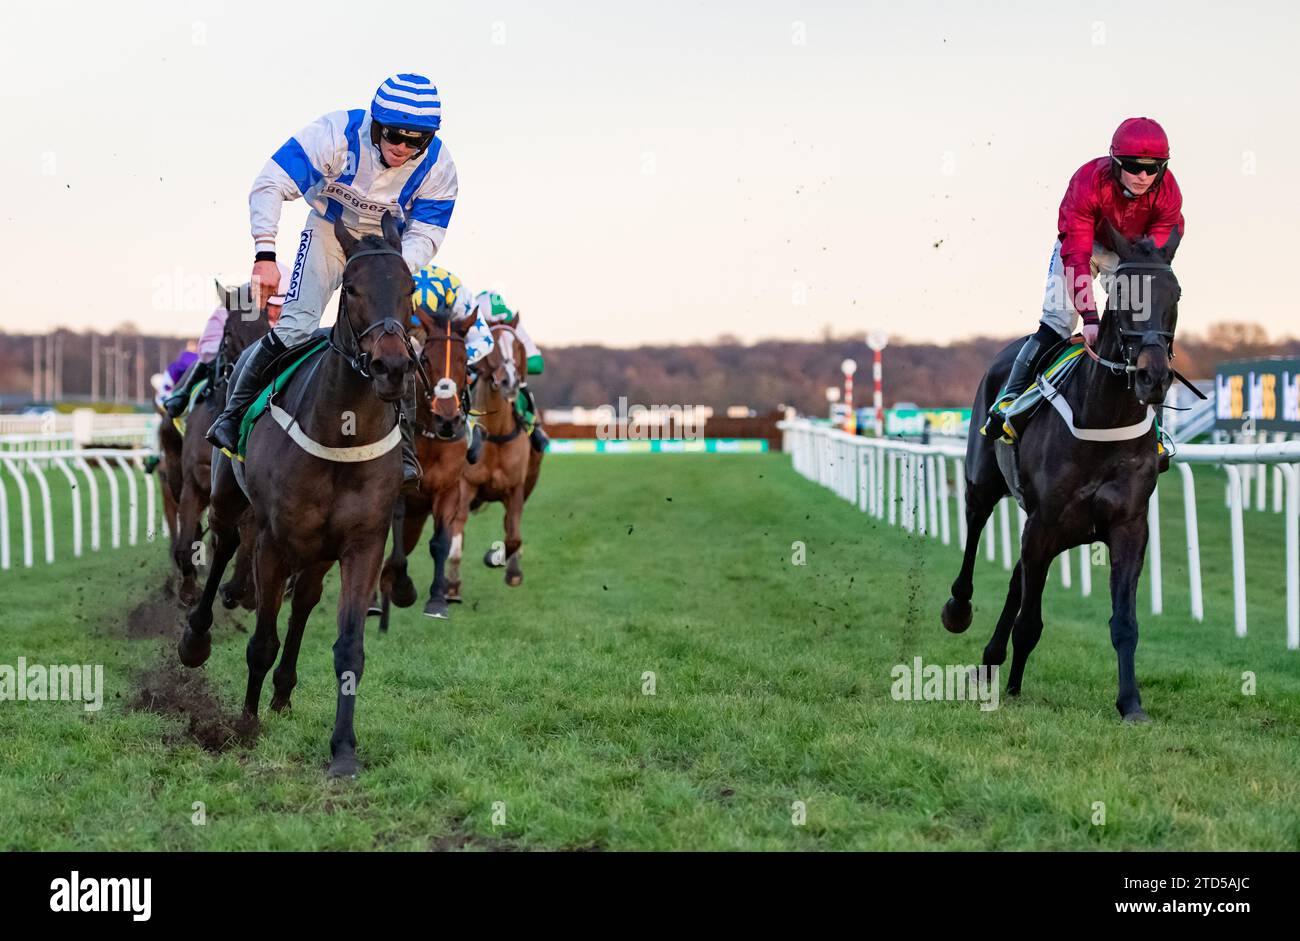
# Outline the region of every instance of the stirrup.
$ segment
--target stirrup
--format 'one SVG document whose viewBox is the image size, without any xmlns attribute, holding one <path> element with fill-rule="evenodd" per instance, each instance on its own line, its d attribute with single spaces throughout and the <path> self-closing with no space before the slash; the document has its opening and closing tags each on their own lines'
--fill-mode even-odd
<svg viewBox="0 0 1300 941">
<path fill-rule="evenodd" d="M 1004 443 L 1009 444 L 1015 444 L 1018 438 L 1018 436 L 1009 419 L 1002 422 L 1002 434 L 999 440 Z"/>
</svg>

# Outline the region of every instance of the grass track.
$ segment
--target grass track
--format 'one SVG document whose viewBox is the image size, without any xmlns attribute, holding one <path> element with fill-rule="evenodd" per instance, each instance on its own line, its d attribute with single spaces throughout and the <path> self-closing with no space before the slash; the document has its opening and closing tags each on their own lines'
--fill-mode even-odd
<svg viewBox="0 0 1300 941">
<path fill-rule="evenodd" d="M 179 716 L 132 710 L 144 671 L 175 672 L 172 637 L 127 637 L 128 612 L 157 592 L 166 572 L 161 544 L 151 544 L 1 575 L 0 663 L 104 663 L 108 690 L 104 711 L 89 715 L 73 703 L 0 703 L 0 848 L 83 849 L 553 848 L 666 849 L 1300 849 L 1300 657 L 1284 649 L 1280 521 L 1270 513 L 1248 515 L 1251 629 L 1246 640 L 1233 637 L 1226 520 L 1217 476 L 1199 472 L 1207 621 L 1188 620 L 1181 501 L 1170 486 L 1164 500 L 1165 616 L 1144 615 L 1137 670 L 1153 725 L 1130 729 L 1118 721 L 1103 568 L 1088 600 L 1049 582 L 1044 636 L 1027 670 L 1024 695 L 987 714 L 968 703 L 894 703 L 889 668 L 921 655 L 927 663 L 976 662 L 1003 597 L 1006 574 L 990 562 L 977 568 L 975 625 L 966 636 L 948 636 L 937 619 L 958 561 L 957 551 L 876 523 L 793 473 L 785 456 L 551 457 L 524 520 L 524 588 L 510 591 L 495 572 L 466 562 L 466 603 L 443 625 L 402 610 L 388 638 L 369 630 L 357 726 L 365 772 L 357 783 L 324 779 L 334 699 L 331 661 L 337 576 L 307 628 L 292 713 L 264 715 L 260 739 L 213 754 L 195 744 Z M 218 616 L 213 657 L 201 673 L 219 704 L 234 711 L 243 696 L 246 616 Z M 495 507 L 470 522 L 466 560 L 476 560 L 501 531 Z M 795 540 L 807 545 L 807 566 L 789 562 Z M 806 826 L 791 825 L 795 800 L 807 804 Z M 1257 695 L 1240 692 L 1245 670 L 1257 675 Z M 190 823 L 195 800 L 206 804 L 206 826 Z M 643 672 L 656 673 L 656 695 L 642 695 Z M 430 568 L 422 551 L 413 567 L 420 585 Z M 1091 824 L 1096 801 L 1105 802 L 1106 825 Z M 497 802 L 504 802 L 505 825 L 491 820 Z"/>
</svg>

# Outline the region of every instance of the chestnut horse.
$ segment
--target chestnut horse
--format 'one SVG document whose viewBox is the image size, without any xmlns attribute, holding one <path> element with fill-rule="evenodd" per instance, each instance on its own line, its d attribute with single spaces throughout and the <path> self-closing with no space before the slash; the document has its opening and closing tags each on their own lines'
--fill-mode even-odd
<svg viewBox="0 0 1300 941">
<path fill-rule="evenodd" d="M 428 337 L 420 353 L 420 362 L 432 386 L 432 393 L 417 385 L 414 425 L 416 453 L 423 472 L 419 494 L 398 499 L 393 521 L 393 550 L 381 573 L 380 631 L 388 631 L 390 600 L 400 607 L 409 607 L 416 601 L 416 589 L 407 571 L 407 558 L 419 540 L 426 520 L 432 513 L 436 525 L 428 547 L 435 567 L 424 615 L 445 620 L 448 616 L 445 569 L 451 542 L 451 529 L 459 507 L 461 476 L 467 453 L 467 416 L 461 408 L 461 394 L 465 389 L 467 369 L 466 338 L 475 318 L 465 317 L 457 325 L 448 314 L 435 319 L 418 312 Z"/>
<path fill-rule="evenodd" d="M 355 776 L 359 771 L 354 723 L 358 689 L 364 666 L 364 627 L 369 601 L 376 587 L 392 513 L 402 482 L 397 404 L 415 360 L 404 325 L 410 316 L 413 282 L 401 252 L 401 234 L 387 212 L 381 219 L 383 236 L 354 237 L 338 222 L 333 229 L 345 255 L 338 315 L 326 349 L 300 365 L 249 434 L 242 474 L 224 453 L 215 456 L 210 524 L 214 535 L 214 559 L 202 599 L 191 613 L 177 652 L 184 665 L 198 667 L 209 657 L 214 587 L 239 542 L 237 520 L 250 503 L 258 525 L 254 561 L 257 596 L 257 625 L 247 647 L 248 680 L 244 705 L 245 717 L 256 718 L 263 683 L 280 647 L 276 624 L 289 575 L 297 573 L 283 655 L 274 676 L 273 711 L 287 709 L 296 680 L 296 663 L 307 618 L 321 597 L 323 578 L 337 560 L 342 572 L 333 663 L 338 686 L 329 776 Z"/>
<path fill-rule="evenodd" d="M 478 377 L 471 389 L 471 406 L 474 413 L 481 416 L 485 439 L 478 463 L 463 468 L 457 512 L 451 529 L 447 598 L 453 602 L 461 601 L 460 561 L 462 556 L 464 527 L 470 512 L 489 502 L 502 502 L 505 507 L 505 533 L 504 552 L 491 548 L 483 559 L 489 567 L 506 566 L 505 581 L 508 586 L 519 586 L 523 578 L 520 561 L 521 540 L 520 525 L 524 504 L 537 482 L 543 455 L 533 450 L 515 405 L 519 385 L 526 373 L 526 351 L 510 325 L 498 324 L 492 328 L 494 348 L 477 366 Z"/>
</svg>

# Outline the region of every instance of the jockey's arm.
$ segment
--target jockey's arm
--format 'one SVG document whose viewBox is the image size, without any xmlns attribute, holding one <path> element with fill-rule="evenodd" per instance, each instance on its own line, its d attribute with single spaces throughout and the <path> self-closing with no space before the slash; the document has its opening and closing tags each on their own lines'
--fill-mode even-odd
<svg viewBox="0 0 1300 941">
<path fill-rule="evenodd" d="M 1085 166 L 1071 180 L 1061 204 L 1058 219 L 1058 230 L 1061 241 L 1061 252 L 1065 281 L 1065 293 L 1085 324 L 1096 325 L 1099 319 L 1092 288 L 1091 261 L 1097 221 L 1100 209 L 1088 180 Z"/>
<path fill-rule="evenodd" d="M 342 111 L 325 115 L 303 128 L 281 146 L 267 162 L 253 184 L 249 197 L 251 230 L 257 251 L 274 251 L 283 203 L 301 198 L 311 187 L 323 179 L 332 180 L 342 174 L 348 156 L 345 130 L 348 119 L 348 112 Z"/>
<path fill-rule="evenodd" d="M 439 150 L 436 163 L 430 170 L 416 193 L 409 212 L 402 238 L 402 253 L 412 273 L 430 263 L 445 237 L 458 193 L 458 180 L 456 170 L 447 147 L 443 145 Z"/>
<path fill-rule="evenodd" d="M 524 345 L 527 358 L 526 374 L 531 375 L 539 375 L 543 373 L 544 367 L 544 359 L 540 350 L 522 325 L 516 325 L 515 332 Z"/>
</svg>

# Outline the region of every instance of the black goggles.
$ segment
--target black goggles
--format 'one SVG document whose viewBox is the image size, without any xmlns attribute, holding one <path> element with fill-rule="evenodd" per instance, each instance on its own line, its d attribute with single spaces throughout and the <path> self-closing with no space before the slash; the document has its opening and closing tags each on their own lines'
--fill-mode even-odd
<svg viewBox="0 0 1300 941">
<path fill-rule="evenodd" d="M 1167 159 L 1159 159 L 1144 157 L 1118 156 L 1114 158 L 1124 172 L 1136 175 L 1144 173 L 1151 175 L 1155 175 L 1162 171 L 1167 163 Z"/>
<path fill-rule="evenodd" d="M 433 137 L 433 132 L 417 132 L 385 125 L 380 131 L 382 139 L 394 146 L 405 145 L 418 151 L 426 147 Z"/>
</svg>

